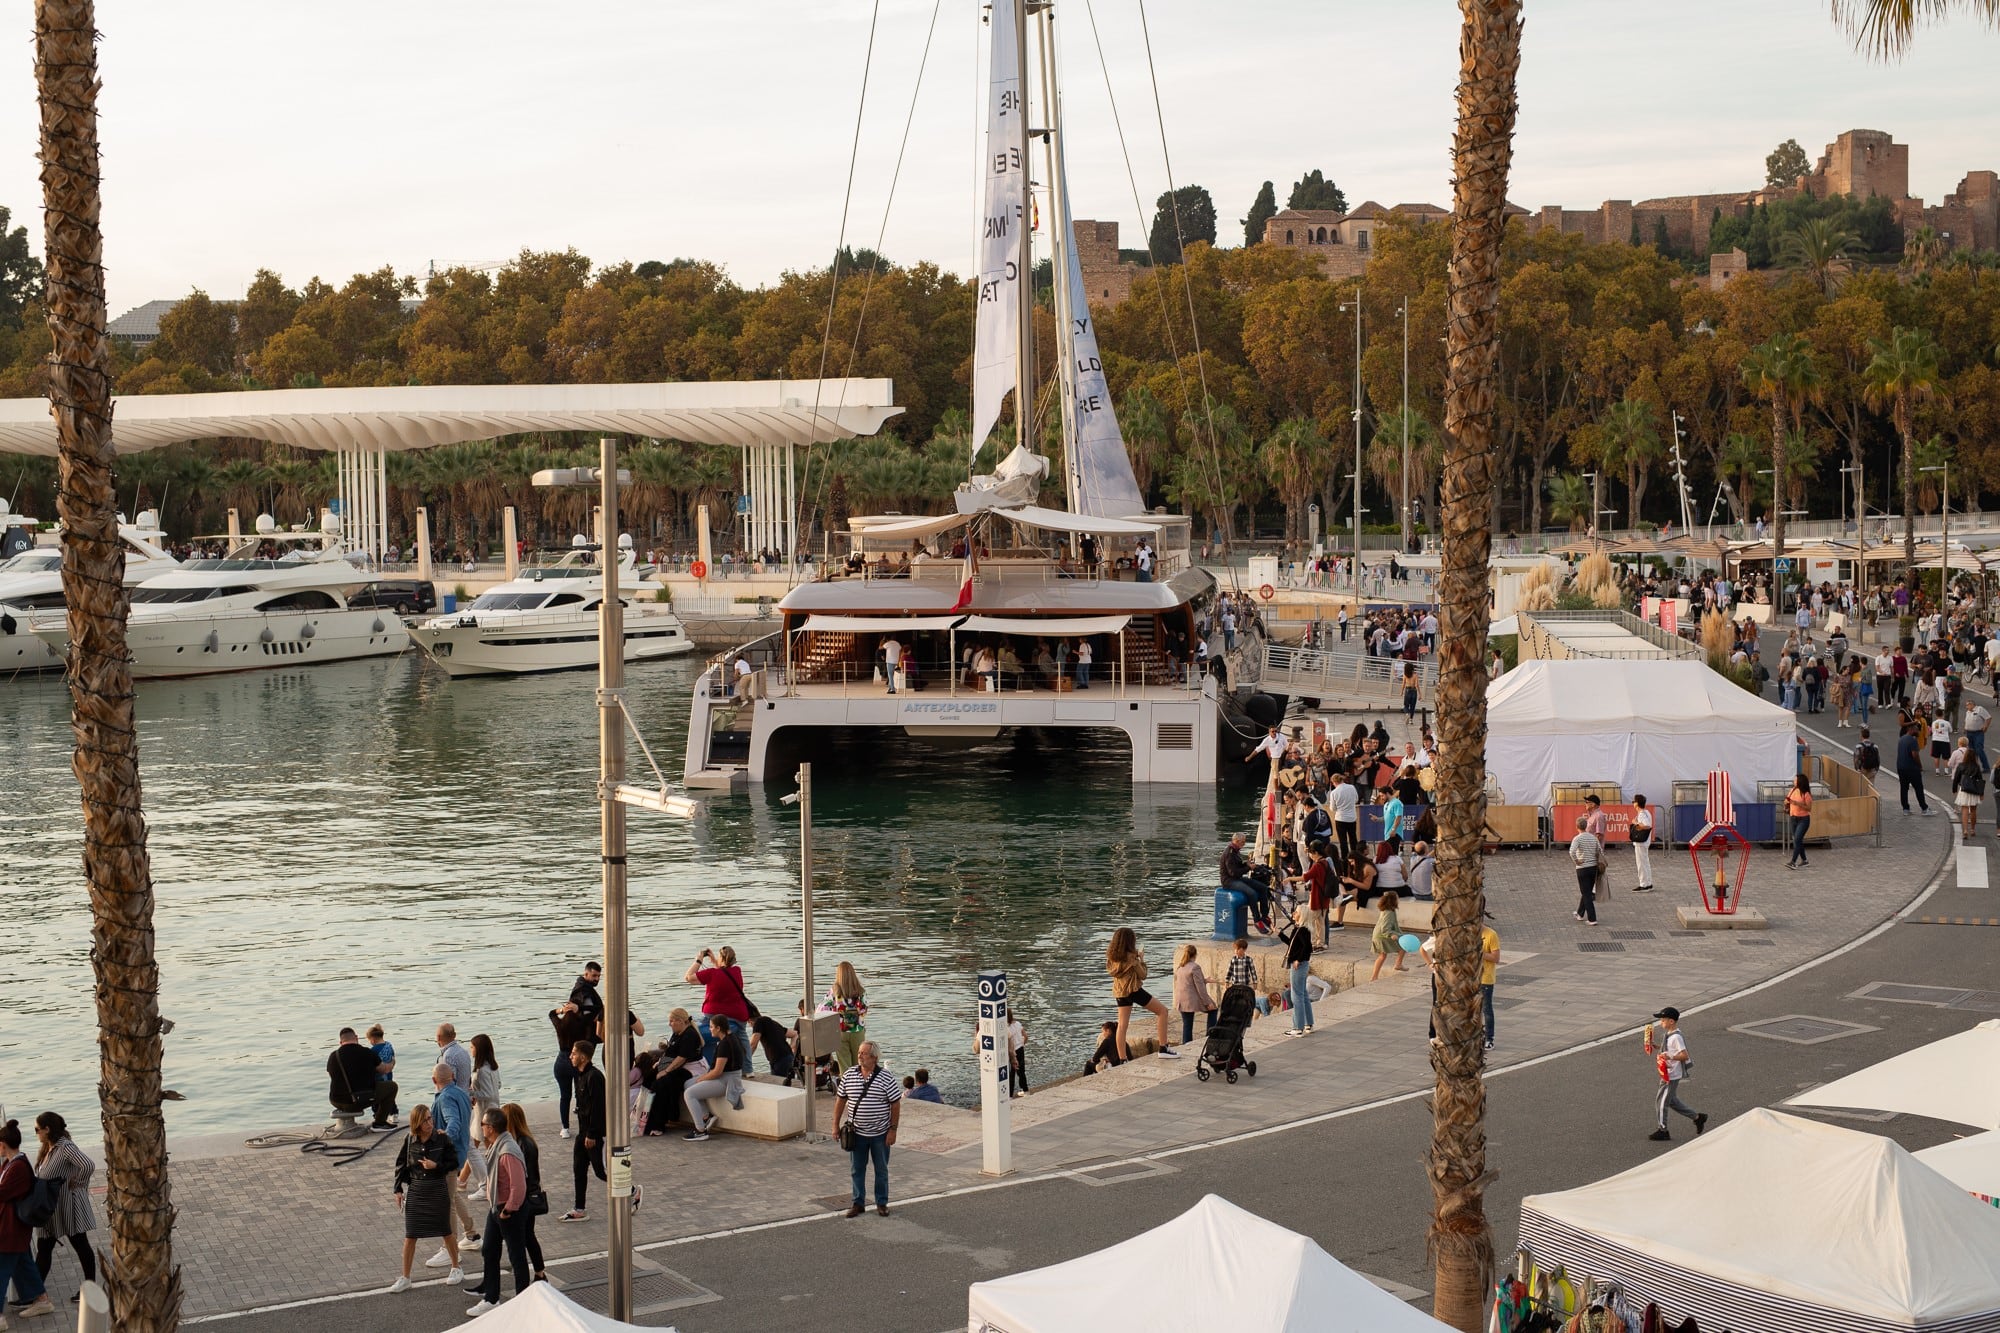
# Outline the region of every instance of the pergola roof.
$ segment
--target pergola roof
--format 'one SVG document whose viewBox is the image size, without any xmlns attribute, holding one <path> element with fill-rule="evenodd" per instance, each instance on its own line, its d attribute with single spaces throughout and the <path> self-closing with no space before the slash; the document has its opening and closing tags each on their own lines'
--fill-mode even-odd
<svg viewBox="0 0 2000 1333">
<path fill-rule="evenodd" d="M 805 444 L 873 434 L 902 409 L 894 405 L 890 379 L 850 379 L 581 385 L 406 386 L 121 396 L 114 400 L 113 436 L 118 453 L 131 453 L 196 439 L 253 438 L 320 450 L 397 451 L 538 431 L 619 433 L 711 444 Z M 57 455 L 57 432 L 47 399 L 0 399 L 0 452 Z"/>
</svg>

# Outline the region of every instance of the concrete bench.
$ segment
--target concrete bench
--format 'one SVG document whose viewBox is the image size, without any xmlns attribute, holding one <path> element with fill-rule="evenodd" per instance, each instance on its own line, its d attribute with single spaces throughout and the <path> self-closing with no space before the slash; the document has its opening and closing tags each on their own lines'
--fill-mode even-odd
<svg viewBox="0 0 2000 1333">
<path fill-rule="evenodd" d="M 711 1100 L 706 1104 L 715 1111 L 717 1130 L 773 1141 L 799 1136 L 805 1131 L 807 1091 L 800 1087 L 786 1087 L 778 1083 L 746 1080 L 743 1086 L 742 1109 L 733 1108 L 726 1099 Z"/>
</svg>

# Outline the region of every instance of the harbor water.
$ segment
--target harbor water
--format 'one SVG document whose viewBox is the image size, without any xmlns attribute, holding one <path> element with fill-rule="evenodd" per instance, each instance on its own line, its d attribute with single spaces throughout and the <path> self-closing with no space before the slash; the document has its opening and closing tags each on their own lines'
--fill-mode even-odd
<svg viewBox="0 0 2000 1333">
<path fill-rule="evenodd" d="M 591 673 L 452 681 L 404 657 L 138 685 L 143 789 L 151 831 L 163 1012 L 176 1025 L 165 1041 L 168 1128 L 180 1134 L 315 1123 L 327 1112 L 325 1060 L 340 1027 L 383 1023 L 398 1051 L 404 1106 L 425 1098 L 437 1023 L 493 1035 L 508 1099 L 553 1098 L 554 1035 L 546 1016 L 601 944 L 596 801 L 597 725 Z M 1214 862 L 1229 818 L 1212 787 L 1133 788 L 1122 737 L 1069 732 L 1004 738 L 965 750 L 859 739 L 830 746 L 815 758 L 816 979 L 823 990 L 839 961 L 852 960 L 868 988 L 870 1034 L 899 1074 L 924 1064 L 952 1102 L 973 1102 L 974 973 L 1002 967 L 1028 1032 L 1031 1078 L 1076 1072 L 1112 1008 L 1102 951 L 1115 925 L 1135 927 L 1164 1000 L 1175 941 L 1207 929 Z M 9 962 L 0 972 L 0 1103 L 21 1120 L 46 1108 L 92 1126 L 98 1073 L 90 939 L 66 693 L 58 677 L 0 679 L 0 898 Z M 801 968 L 798 816 L 786 782 L 706 801 L 698 820 L 631 812 L 630 937 L 634 1007 L 650 1033 L 663 1035 L 673 1007 L 698 1011 L 701 992 L 682 978 L 700 948 L 734 946 L 752 999 L 776 1017 L 797 1001 Z M 677 780 L 695 662 L 634 667 L 628 699 L 661 766 Z"/>
</svg>

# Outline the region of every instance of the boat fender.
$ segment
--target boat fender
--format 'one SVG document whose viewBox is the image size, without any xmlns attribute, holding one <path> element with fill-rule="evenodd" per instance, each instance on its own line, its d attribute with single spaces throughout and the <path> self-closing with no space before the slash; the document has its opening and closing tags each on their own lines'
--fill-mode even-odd
<svg viewBox="0 0 2000 1333">
<path fill-rule="evenodd" d="M 385 631 L 385 624 L 379 616 L 372 621 L 371 628 L 371 634 L 379 634 Z"/>
<path fill-rule="evenodd" d="M 315 636 L 316 632 L 315 624 L 307 623 L 300 629 L 300 636 L 301 640 L 309 640 Z"/>
<path fill-rule="evenodd" d="M 11 636 L 16 633 L 17 623 L 11 614 L 0 613 L 0 634 Z"/>
<path fill-rule="evenodd" d="M 212 629 L 203 643 L 203 651 L 211 653 L 219 651 L 219 633 Z"/>
<path fill-rule="evenodd" d="M 267 644 L 274 642 L 275 635 L 272 630 L 267 626 L 260 633 L 259 637 L 260 643 Z"/>
</svg>

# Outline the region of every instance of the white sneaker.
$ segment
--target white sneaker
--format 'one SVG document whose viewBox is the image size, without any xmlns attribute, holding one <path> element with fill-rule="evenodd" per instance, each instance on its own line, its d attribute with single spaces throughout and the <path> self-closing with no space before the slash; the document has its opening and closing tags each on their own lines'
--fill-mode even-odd
<svg viewBox="0 0 2000 1333">
<path fill-rule="evenodd" d="M 559 1133 L 559 1137 L 566 1140 L 571 1138 L 571 1130 L 566 1126 L 560 1129 Z"/>
<path fill-rule="evenodd" d="M 455 1266 L 450 1269 L 445 1281 L 447 1286 L 460 1286 L 464 1281 L 462 1269 Z"/>
<path fill-rule="evenodd" d="M 408 1276 L 399 1276 L 388 1290 L 392 1294 L 397 1294 L 408 1291 L 412 1285 Z"/>
<path fill-rule="evenodd" d="M 481 1185 L 468 1195 L 469 1201 L 485 1201 L 486 1197 L 486 1186 Z"/>
<path fill-rule="evenodd" d="M 1181 1058 L 1180 1053 L 1175 1049 L 1171 1047 L 1166 1047 L 1158 1050 L 1158 1057 L 1162 1059 L 1177 1059 Z"/>
<path fill-rule="evenodd" d="M 438 1269 L 452 1267 L 454 1263 L 447 1251 L 441 1249 L 425 1261 L 425 1268 Z"/>
<path fill-rule="evenodd" d="M 1288 1030 L 1286 1035 L 1293 1037 L 1299 1037 L 1304 1035 L 1304 1029 L 1294 1027 Z"/>
<path fill-rule="evenodd" d="M 492 1302 L 482 1299 L 466 1311 L 467 1317 L 477 1317 L 489 1312 L 497 1307 Z"/>
</svg>

